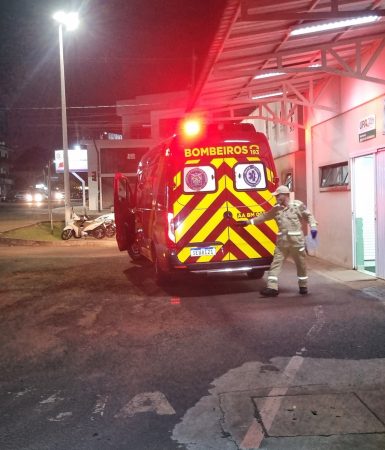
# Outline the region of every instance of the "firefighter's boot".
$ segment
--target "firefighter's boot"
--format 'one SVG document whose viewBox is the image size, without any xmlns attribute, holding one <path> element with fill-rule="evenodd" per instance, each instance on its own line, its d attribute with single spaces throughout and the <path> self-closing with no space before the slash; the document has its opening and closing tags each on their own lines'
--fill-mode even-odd
<svg viewBox="0 0 385 450">
<path fill-rule="evenodd" d="M 278 291 L 279 290 L 266 287 L 262 290 L 260 292 L 261 295 L 265 297 L 276 297 L 278 295 Z"/>
</svg>

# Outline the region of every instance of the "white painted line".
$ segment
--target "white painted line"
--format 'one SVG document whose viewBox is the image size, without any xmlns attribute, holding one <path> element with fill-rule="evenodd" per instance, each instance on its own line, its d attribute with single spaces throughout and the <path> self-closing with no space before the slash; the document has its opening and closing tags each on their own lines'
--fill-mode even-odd
<svg viewBox="0 0 385 450">
<path fill-rule="evenodd" d="M 273 388 L 269 393 L 266 400 L 261 409 L 260 416 L 265 430 L 269 431 L 278 412 L 284 397 L 296 374 L 303 363 L 304 359 L 301 355 L 306 349 L 304 346 L 300 351 L 296 352 L 296 356 L 292 357 L 285 369 L 282 375 L 282 380 L 286 387 Z M 245 436 L 241 444 L 241 448 L 245 449 L 256 448 L 258 449 L 264 437 L 264 433 L 261 425 L 254 419 Z M 306 338 L 311 338 L 319 333 L 325 324 L 325 319 L 322 306 L 318 305 L 314 307 L 315 315 L 315 322 L 306 334 Z"/>
<path fill-rule="evenodd" d="M 306 335 L 307 338 L 313 337 L 313 335 L 315 335 L 319 333 L 325 324 L 325 318 L 322 306 L 318 305 L 314 307 L 314 308 L 316 319 L 315 323 L 312 326 L 309 330 Z"/>
<path fill-rule="evenodd" d="M 33 389 L 25 389 L 25 390 L 15 393 L 16 398 L 23 396 L 33 391 Z"/>
<path fill-rule="evenodd" d="M 55 417 L 48 418 L 49 421 L 54 422 L 60 422 L 66 419 L 67 418 L 72 416 L 72 412 L 63 412 L 61 413 L 60 413 Z"/>
<path fill-rule="evenodd" d="M 56 392 L 49 397 L 45 399 L 40 401 L 39 403 L 42 404 L 48 404 L 55 403 L 55 402 L 64 400 L 64 398 L 58 396 L 60 392 Z"/>
<path fill-rule="evenodd" d="M 93 418 L 92 416 L 98 415 L 103 416 L 108 399 L 108 395 L 98 395 L 98 399 L 97 400 L 91 416 L 91 420 L 94 420 L 94 416 Z"/>
<path fill-rule="evenodd" d="M 268 397 L 261 408 L 260 414 L 265 430 L 268 431 L 271 427 L 279 409 L 284 396 L 294 379 L 304 360 L 303 357 L 297 355 L 292 357 L 282 374 L 282 381 L 286 386 L 272 389 L 267 396 Z M 264 437 L 262 426 L 254 419 L 245 436 L 240 445 L 241 449 L 258 449 Z"/>
<path fill-rule="evenodd" d="M 248 449 L 255 448 L 255 443 L 258 442 L 260 443 L 263 439 L 264 437 L 264 433 L 261 426 L 254 417 L 251 425 L 248 430 L 241 444 L 241 448 L 244 449 Z"/>
</svg>

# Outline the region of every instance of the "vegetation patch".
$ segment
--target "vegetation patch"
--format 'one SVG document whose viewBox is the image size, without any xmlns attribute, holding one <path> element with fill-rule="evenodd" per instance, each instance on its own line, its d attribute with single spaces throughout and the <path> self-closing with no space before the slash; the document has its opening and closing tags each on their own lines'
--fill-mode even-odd
<svg viewBox="0 0 385 450">
<path fill-rule="evenodd" d="M 51 222 L 41 222 L 33 225 L 20 228 L 12 230 L 2 233 L 2 236 L 13 239 L 34 240 L 37 241 L 54 241 L 61 240 L 61 234 L 64 227 L 64 220 L 59 222 L 53 222 L 51 227 Z"/>
</svg>

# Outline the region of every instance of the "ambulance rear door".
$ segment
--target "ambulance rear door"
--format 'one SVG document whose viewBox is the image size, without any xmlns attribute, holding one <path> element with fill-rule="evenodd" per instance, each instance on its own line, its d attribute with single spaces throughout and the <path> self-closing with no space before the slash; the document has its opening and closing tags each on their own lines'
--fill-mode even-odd
<svg viewBox="0 0 385 450">
<path fill-rule="evenodd" d="M 186 265 L 194 264 L 244 261 L 266 259 L 261 265 L 270 263 L 275 246 L 276 225 L 274 220 L 257 227 L 242 228 L 237 225 L 238 221 L 253 217 L 266 211 L 276 202 L 272 195 L 277 183 L 275 168 L 269 147 L 265 136 L 244 124 L 239 124 L 229 128 L 217 128 L 212 132 L 207 133 L 205 139 L 184 145 L 180 142 L 178 147 L 172 149 L 172 153 L 179 156 L 173 159 L 180 162 L 175 172 L 171 194 L 174 222 L 177 258 Z"/>
<path fill-rule="evenodd" d="M 237 222 L 257 215 L 271 208 L 275 200 L 271 193 L 274 189 L 273 174 L 258 158 L 203 158 L 195 160 L 187 160 L 185 166 L 175 175 L 173 195 L 173 206 L 176 242 L 178 259 L 185 264 L 228 261 L 235 261 L 264 258 L 271 258 L 274 251 L 276 231 L 276 223 L 271 221 L 258 227 L 248 227 L 244 229 L 238 226 Z"/>
<path fill-rule="evenodd" d="M 114 209 L 116 229 L 116 238 L 118 245 L 120 251 L 128 250 L 130 245 L 135 241 L 135 217 L 133 207 L 134 209 L 134 196 L 131 188 L 129 179 L 121 173 L 116 173 L 114 180 Z"/>
<path fill-rule="evenodd" d="M 275 170 L 271 168 L 268 161 L 262 159 L 258 156 L 247 156 L 249 157 L 226 158 L 225 163 L 232 171 L 226 179 L 228 229 L 229 251 L 229 260 L 235 261 L 264 259 L 268 265 L 274 252 L 277 229 L 277 225 L 274 220 L 263 223 L 257 226 L 240 227 L 237 222 L 255 217 L 269 210 L 275 202 L 275 198 L 272 194 L 276 186 Z"/>
</svg>

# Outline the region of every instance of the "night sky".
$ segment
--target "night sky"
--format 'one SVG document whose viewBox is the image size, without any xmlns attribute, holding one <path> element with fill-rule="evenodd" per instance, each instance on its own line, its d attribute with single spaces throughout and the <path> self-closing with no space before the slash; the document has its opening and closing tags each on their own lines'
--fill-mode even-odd
<svg viewBox="0 0 385 450">
<path fill-rule="evenodd" d="M 226 0 L 78 0 L 68 1 L 46 0 L 1 0 L 0 31 L 1 35 L 0 58 L 1 81 L 0 90 L 0 111 L 6 111 L 7 126 L 1 130 L 8 143 L 22 153 L 30 148 L 50 150 L 61 147 L 60 94 L 58 29 L 51 15 L 58 9 L 79 10 L 82 24 L 78 30 L 65 33 L 64 38 L 67 100 L 70 144 L 75 141 L 77 129 L 74 123 L 88 124 L 90 134 L 100 127 L 118 124 L 113 108 L 104 108 L 114 105 L 116 101 L 131 98 L 137 95 L 186 89 L 192 84 L 192 58 L 195 51 L 198 73 L 216 29 Z M 83 109 L 71 110 L 75 106 L 88 107 Z"/>
</svg>

